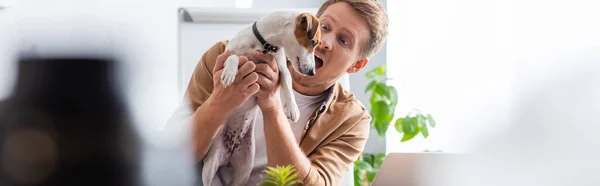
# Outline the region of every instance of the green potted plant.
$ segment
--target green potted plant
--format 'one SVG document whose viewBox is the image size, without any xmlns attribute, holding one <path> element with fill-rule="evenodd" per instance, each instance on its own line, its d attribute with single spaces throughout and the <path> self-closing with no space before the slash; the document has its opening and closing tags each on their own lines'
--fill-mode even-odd
<svg viewBox="0 0 600 186">
<path fill-rule="evenodd" d="M 261 186 L 290 186 L 303 183 L 298 179 L 297 178 L 297 174 L 295 169 L 292 165 L 288 165 L 286 166 L 266 167 L 268 168 L 264 170 L 265 176 L 261 175 L 261 181 L 256 185 Z"/>
<path fill-rule="evenodd" d="M 437 125 L 431 114 L 425 114 L 416 109 L 410 112 L 403 117 L 396 118 L 395 113 L 398 102 L 398 97 L 396 88 L 385 83 L 386 64 L 376 68 L 366 73 L 366 77 L 370 82 L 365 89 L 365 93 L 371 92 L 370 101 L 371 106 L 370 111 L 372 118 L 371 123 L 377 131 L 379 137 L 384 137 L 392 122 L 396 131 L 403 135 L 401 142 L 409 141 L 419 134 L 422 134 L 425 139 L 429 136 L 429 128 L 433 128 Z M 385 153 L 373 154 L 367 153 L 363 153 L 361 157 L 354 163 L 354 180 L 355 186 L 369 185 L 374 179 L 386 155 Z"/>
</svg>

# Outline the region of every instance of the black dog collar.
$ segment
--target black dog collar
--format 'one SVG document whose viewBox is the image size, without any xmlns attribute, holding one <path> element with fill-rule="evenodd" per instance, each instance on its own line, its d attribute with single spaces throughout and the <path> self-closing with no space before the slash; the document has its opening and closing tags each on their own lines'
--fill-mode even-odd
<svg viewBox="0 0 600 186">
<path fill-rule="evenodd" d="M 278 51 L 278 47 L 270 44 L 266 42 L 262 36 L 260 34 L 257 28 L 257 24 L 256 20 L 253 24 L 253 32 L 255 36 L 259 41 L 262 45 L 263 47 L 263 53 L 273 52 L 277 52 Z"/>
</svg>

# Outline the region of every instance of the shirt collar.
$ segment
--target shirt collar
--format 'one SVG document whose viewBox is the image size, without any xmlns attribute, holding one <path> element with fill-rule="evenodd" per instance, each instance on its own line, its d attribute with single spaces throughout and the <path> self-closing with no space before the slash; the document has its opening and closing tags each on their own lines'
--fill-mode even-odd
<svg viewBox="0 0 600 186">
<path fill-rule="evenodd" d="M 328 107 L 332 104 L 333 101 L 337 96 L 336 92 L 339 87 L 339 82 L 329 88 L 324 92 L 326 96 L 319 108 L 318 113 L 320 114 L 326 111 Z"/>
</svg>

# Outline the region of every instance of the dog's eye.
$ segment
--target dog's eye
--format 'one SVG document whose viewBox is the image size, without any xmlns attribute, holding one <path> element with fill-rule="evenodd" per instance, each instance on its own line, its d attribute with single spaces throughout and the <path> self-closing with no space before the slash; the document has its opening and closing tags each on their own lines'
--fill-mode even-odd
<svg viewBox="0 0 600 186">
<path fill-rule="evenodd" d="M 311 40 L 311 46 L 314 47 L 317 45 L 317 41 L 315 40 Z"/>
</svg>

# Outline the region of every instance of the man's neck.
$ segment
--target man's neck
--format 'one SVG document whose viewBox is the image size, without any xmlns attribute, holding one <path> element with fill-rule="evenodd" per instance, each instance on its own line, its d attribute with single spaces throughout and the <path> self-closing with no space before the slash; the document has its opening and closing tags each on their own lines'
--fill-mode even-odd
<svg viewBox="0 0 600 186">
<path fill-rule="evenodd" d="M 313 87 L 306 87 L 301 85 L 297 83 L 292 81 L 292 86 L 295 91 L 303 95 L 310 96 L 317 96 L 322 94 L 335 84 L 336 83 L 332 83 L 324 84 L 319 86 Z"/>
</svg>

